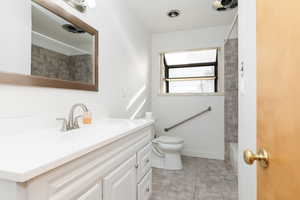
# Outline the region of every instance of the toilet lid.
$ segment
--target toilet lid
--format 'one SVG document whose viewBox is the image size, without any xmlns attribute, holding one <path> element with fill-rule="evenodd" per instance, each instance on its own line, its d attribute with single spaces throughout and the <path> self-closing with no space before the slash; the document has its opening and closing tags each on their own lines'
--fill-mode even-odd
<svg viewBox="0 0 300 200">
<path fill-rule="evenodd" d="M 184 140 L 180 138 L 176 137 L 168 136 L 159 136 L 161 137 L 157 138 L 157 141 L 165 144 L 180 144 L 184 143 Z"/>
</svg>

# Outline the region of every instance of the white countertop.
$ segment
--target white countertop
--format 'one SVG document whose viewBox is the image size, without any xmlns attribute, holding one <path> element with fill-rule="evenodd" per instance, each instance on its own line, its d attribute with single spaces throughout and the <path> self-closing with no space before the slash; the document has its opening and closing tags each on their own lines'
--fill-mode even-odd
<svg viewBox="0 0 300 200">
<path fill-rule="evenodd" d="M 0 136 L 0 179 L 18 182 L 25 182 L 48 171 L 64 164 L 115 141 L 121 138 L 133 133 L 154 123 L 153 121 L 141 119 L 139 120 L 113 119 L 102 119 L 104 120 L 95 121 L 92 125 L 83 127 L 79 129 L 66 132 L 60 132 L 58 127 L 55 129 L 36 132 Z"/>
</svg>

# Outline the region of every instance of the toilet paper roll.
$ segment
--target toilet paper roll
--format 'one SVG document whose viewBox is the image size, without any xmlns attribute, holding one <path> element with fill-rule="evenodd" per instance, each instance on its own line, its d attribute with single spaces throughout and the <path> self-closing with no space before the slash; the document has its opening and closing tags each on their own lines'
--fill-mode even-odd
<svg viewBox="0 0 300 200">
<path fill-rule="evenodd" d="M 153 119 L 153 113 L 151 112 L 146 112 L 145 114 L 145 118 L 148 119 Z"/>
</svg>

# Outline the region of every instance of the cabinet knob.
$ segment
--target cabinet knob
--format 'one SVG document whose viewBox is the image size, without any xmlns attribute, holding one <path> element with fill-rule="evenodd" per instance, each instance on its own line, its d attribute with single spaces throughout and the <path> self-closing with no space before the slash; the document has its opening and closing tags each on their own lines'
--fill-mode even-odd
<svg viewBox="0 0 300 200">
<path fill-rule="evenodd" d="M 139 164 L 136 164 L 135 167 L 137 170 L 139 168 Z"/>
<path fill-rule="evenodd" d="M 146 189 L 146 192 L 150 192 L 150 188 L 148 186 Z"/>
</svg>

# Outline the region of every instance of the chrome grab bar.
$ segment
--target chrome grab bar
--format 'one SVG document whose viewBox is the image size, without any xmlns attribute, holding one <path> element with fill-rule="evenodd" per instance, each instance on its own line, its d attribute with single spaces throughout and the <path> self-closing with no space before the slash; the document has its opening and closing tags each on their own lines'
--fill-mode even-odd
<svg viewBox="0 0 300 200">
<path fill-rule="evenodd" d="M 212 110 L 211 106 L 210 105 L 207 109 L 201 112 L 186 119 L 180 122 L 179 122 L 172 126 L 168 128 L 165 128 L 164 131 L 167 132 L 178 126 L 179 126 L 195 118 L 197 118 L 197 117 L 202 115 Z"/>
</svg>

